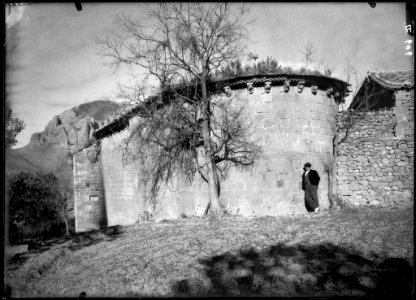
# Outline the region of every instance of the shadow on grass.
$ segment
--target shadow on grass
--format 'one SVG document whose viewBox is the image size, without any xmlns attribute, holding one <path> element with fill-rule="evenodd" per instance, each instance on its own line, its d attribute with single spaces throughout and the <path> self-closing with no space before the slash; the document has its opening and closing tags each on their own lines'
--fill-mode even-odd
<svg viewBox="0 0 416 300">
<path fill-rule="evenodd" d="M 119 225 L 115 226 L 109 227 L 103 229 L 90 231 L 89 232 L 79 233 L 72 239 L 72 243 L 68 248 L 71 250 L 77 250 L 89 246 L 96 244 L 103 241 L 112 241 L 118 238 L 123 232 L 123 227 Z"/>
<path fill-rule="evenodd" d="M 12 271 L 17 269 L 23 264 L 31 257 L 40 253 L 47 251 L 54 246 L 69 242 L 68 249 L 73 251 L 96 244 L 103 241 L 112 241 L 119 237 L 123 232 L 123 227 L 118 225 L 97 230 L 89 231 L 88 232 L 76 233 L 70 236 L 47 240 L 47 241 L 31 241 L 28 247 L 29 252 L 20 253 L 16 254 L 8 260 L 8 270 Z"/>
<path fill-rule="evenodd" d="M 206 280 L 195 279 L 178 281 L 172 286 L 175 296 L 319 296 L 365 296 L 380 297 L 393 296 L 402 299 L 412 296 L 413 268 L 406 259 L 396 258 L 384 258 L 374 254 L 366 256 L 356 250 L 338 246 L 329 243 L 317 245 L 305 245 L 301 244 L 288 246 L 280 243 L 262 251 L 258 251 L 253 248 L 242 249 L 235 254 L 225 253 L 221 255 L 199 260 Z"/>
</svg>

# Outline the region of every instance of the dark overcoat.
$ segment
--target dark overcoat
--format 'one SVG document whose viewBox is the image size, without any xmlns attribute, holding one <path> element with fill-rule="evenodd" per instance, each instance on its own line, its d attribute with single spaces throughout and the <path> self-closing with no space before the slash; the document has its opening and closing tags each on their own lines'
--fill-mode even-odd
<svg viewBox="0 0 416 300">
<path fill-rule="evenodd" d="M 313 170 L 311 169 L 308 174 L 308 178 L 311 185 L 318 185 L 320 180 L 320 178 L 318 172 L 315 170 Z M 302 176 L 302 189 L 305 190 L 306 184 L 307 180 L 306 182 L 305 173 L 307 172 L 304 172 Z"/>
</svg>

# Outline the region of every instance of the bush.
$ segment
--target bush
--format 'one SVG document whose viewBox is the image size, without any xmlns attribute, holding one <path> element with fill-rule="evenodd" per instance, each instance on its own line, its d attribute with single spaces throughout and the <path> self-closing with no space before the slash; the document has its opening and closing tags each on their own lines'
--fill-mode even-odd
<svg viewBox="0 0 416 300">
<path fill-rule="evenodd" d="M 38 238 L 43 239 L 62 234 L 65 211 L 66 207 L 66 201 L 59 191 L 59 180 L 51 173 L 47 174 L 39 173 L 22 172 L 11 177 L 9 182 L 10 186 L 9 230 L 10 242 L 14 244 L 26 239 Z"/>
<path fill-rule="evenodd" d="M 278 63 L 278 62 L 275 58 L 267 56 L 266 59 L 260 60 L 254 64 L 247 64 L 243 67 L 240 60 L 233 61 L 228 65 L 220 71 L 216 72 L 216 73 L 213 77 L 214 80 L 221 80 L 233 78 L 240 76 L 249 75 L 281 74 L 292 75 L 290 74 L 303 75 L 317 75 L 321 76 L 323 75 L 330 76 L 332 73 L 331 69 L 327 69 L 324 74 L 318 70 L 314 70 L 304 67 L 297 70 L 289 66 L 284 67 Z"/>
</svg>

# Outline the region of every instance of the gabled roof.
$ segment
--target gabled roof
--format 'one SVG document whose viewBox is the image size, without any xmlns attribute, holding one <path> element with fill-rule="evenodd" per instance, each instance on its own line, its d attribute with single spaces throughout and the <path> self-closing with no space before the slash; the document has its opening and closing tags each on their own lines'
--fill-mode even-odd
<svg viewBox="0 0 416 300">
<path fill-rule="evenodd" d="M 414 87 L 414 74 L 413 70 L 392 70 L 390 71 L 368 71 L 368 78 L 381 86 L 388 89 L 398 89 L 405 88 L 409 89 Z"/>
<path fill-rule="evenodd" d="M 385 107 L 390 107 L 394 106 L 394 92 L 398 90 L 409 90 L 414 89 L 414 74 L 413 70 L 390 70 L 388 71 L 368 71 L 367 75 L 349 107 L 351 109 L 359 109 L 364 103 L 366 108 L 371 109 L 379 109 Z"/>
</svg>

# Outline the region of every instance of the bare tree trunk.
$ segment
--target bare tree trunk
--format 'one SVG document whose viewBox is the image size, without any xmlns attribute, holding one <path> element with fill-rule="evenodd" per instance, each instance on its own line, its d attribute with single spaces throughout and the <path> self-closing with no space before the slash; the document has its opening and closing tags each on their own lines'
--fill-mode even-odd
<svg viewBox="0 0 416 300">
<path fill-rule="evenodd" d="M 215 169 L 214 174 L 216 183 L 217 193 L 218 197 L 220 197 L 220 182 L 218 174 L 218 173 Z M 211 206 L 211 204 L 210 200 L 207 204 L 206 209 L 205 207 L 204 215 L 207 215 Z M 213 164 L 214 166 L 215 168 L 215 164 Z"/>
<path fill-rule="evenodd" d="M 65 225 L 65 235 L 68 236 L 69 234 L 69 227 L 67 218 L 66 213 L 66 207 L 64 206 L 66 206 L 65 204 L 62 208 L 62 212 L 61 210 L 63 220 Z M 65 202 L 66 204 L 67 199 L 66 195 L 65 198 Z"/>
<path fill-rule="evenodd" d="M 210 200 L 207 204 L 207 205 L 204 211 L 204 215 L 207 215 L 209 211 L 211 203 Z"/>
<path fill-rule="evenodd" d="M 68 222 L 66 216 L 64 216 L 64 220 L 65 226 L 66 236 L 70 235 L 69 234 L 69 229 Z"/>
<path fill-rule="evenodd" d="M 329 186 L 328 195 L 330 203 L 330 208 L 334 207 L 335 204 L 340 204 L 338 203 L 337 186 L 336 161 L 338 149 L 338 137 L 336 132 L 334 137 L 333 144 L 333 155 L 332 155 L 330 163 L 328 167 L 328 176 Z"/>
<path fill-rule="evenodd" d="M 329 170 L 328 170 L 329 190 L 328 195 L 330 203 L 330 208 L 334 207 L 337 202 L 337 181 L 336 170 L 335 159 L 334 157 L 334 161 L 331 165 Z"/>
<path fill-rule="evenodd" d="M 221 215 L 221 208 L 219 202 L 219 198 L 216 180 L 215 179 L 215 171 L 216 173 L 215 167 L 210 156 L 211 155 L 206 155 L 206 159 L 209 159 L 208 166 L 208 175 L 207 173 L 208 181 L 209 194 L 210 202 L 210 208 L 209 212 L 215 217 L 220 217 Z"/>
<path fill-rule="evenodd" d="M 221 208 L 219 203 L 219 199 L 216 176 L 216 170 L 215 165 L 213 161 L 213 152 L 210 135 L 209 120 L 209 105 L 207 93 L 206 78 L 204 75 L 201 81 L 202 85 L 202 98 L 203 102 L 202 113 L 203 118 L 202 125 L 202 135 L 204 142 L 204 156 L 207 168 L 207 175 L 209 194 L 210 210 L 211 214 L 215 217 L 221 217 Z"/>
</svg>

